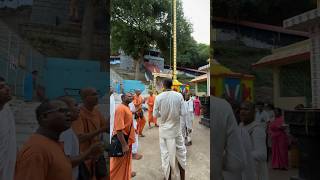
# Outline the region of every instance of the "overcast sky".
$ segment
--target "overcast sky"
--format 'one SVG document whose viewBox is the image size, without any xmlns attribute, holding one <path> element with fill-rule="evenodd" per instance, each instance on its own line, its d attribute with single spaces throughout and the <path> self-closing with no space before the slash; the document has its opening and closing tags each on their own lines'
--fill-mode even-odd
<svg viewBox="0 0 320 180">
<path fill-rule="evenodd" d="M 185 17 L 193 24 L 193 31 L 194 31 L 192 35 L 197 42 L 200 43 L 208 44 L 209 46 L 210 40 L 210 0 L 182 0 Z"/>
</svg>

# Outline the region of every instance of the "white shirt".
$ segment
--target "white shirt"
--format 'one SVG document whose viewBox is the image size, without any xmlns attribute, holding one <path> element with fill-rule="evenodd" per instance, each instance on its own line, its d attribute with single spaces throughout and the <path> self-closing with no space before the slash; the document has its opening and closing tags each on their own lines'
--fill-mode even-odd
<svg viewBox="0 0 320 180">
<path fill-rule="evenodd" d="M 111 94 L 110 99 L 110 141 L 111 143 L 112 134 L 114 126 L 114 122 L 115 110 L 116 106 L 115 108 L 116 104 L 115 106 L 115 99 L 114 94 Z"/>
<path fill-rule="evenodd" d="M 270 122 L 274 120 L 275 116 L 275 114 L 273 110 L 269 110 L 265 112 L 268 114 L 268 121 L 266 122 L 269 122 L 270 120 Z"/>
<path fill-rule="evenodd" d="M 8 104 L 6 104 L 0 112 L 0 179 L 7 180 L 13 180 L 14 178 L 14 174 L 17 151 L 16 140 L 16 135 L 15 122 L 13 114 Z"/>
<path fill-rule="evenodd" d="M 253 122 L 245 126 L 241 123 L 240 126 L 245 128 L 248 132 L 250 137 L 252 148 L 251 154 L 254 161 L 255 162 L 254 167 L 256 178 L 254 179 L 261 180 L 267 180 L 268 178 L 267 158 L 267 154 L 266 135 L 265 130 L 263 124 L 253 121 Z"/>
<path fill-rule="evenodd" d="M 269 116 L 267 112 L 263 110 L 261 113 L 259 110 L 256 112 L 255 118 L 255 122 L 256 121 L 259 123 L 267 123 L 265 122 L 269 121 Z"/>
<path fill-rule="evenodd" d="M 188 112 L 193 114 L 194 110 L 194 104 L 192 99 L 189 99 L 187 102 L 187 104 Z"/>
<path fill-rule="evenodd" d="M 64 146 L 64 151 L 66 155 L 70 157 L 74 157 L 79 156 L 80 152 L 79 147 L 79 141 L 77 136 L 73 130 L 71 129 L 73 128 L 69 128 L 60 135 L 60 141 L 63 142 Z M 79 171 L 79 167 L 77 166 L 73 168 L 73 173 L 72 171 L 73 177 L 74 179 L 78 179 Z"/>
<path fill-rule="evenodd" d="M 181 108 L 183 107 L 184 100 L 182 94 L 179 93 L 174 91 L 165 91 L 160 94 L 156 97 L 155 102 L 153 113 L 153 116 L 160 118 L 158 122 L 159 122 L 159 136 L 163 138 L 174 138 L 178 136 L 181 132 L 180 123 L 180 116 L 186 115 L 185 108 Z"/>
</svg>

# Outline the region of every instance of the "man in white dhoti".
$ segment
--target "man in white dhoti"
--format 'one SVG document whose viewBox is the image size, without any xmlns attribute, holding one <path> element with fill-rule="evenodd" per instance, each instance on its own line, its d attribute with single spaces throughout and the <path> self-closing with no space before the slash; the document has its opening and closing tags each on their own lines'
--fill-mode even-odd
<svg viewBox="0 0 320 180">
<path fill-rule="evenodd" d="M 4 78 L 0 77 L 0 179 L 7 180 L 13 180 L 14 178 L 14 174 L 16 158 L 17 147 L 16 144 L 16 137 L 15 122 L 13 114 L 10 108 L 8 103 L 12 98 L 9 86 L 5 82 Z"/>
<path fill-rule="evenodd" d="M 242 144 L 240 127 L 239 128 L 231 107 L 229 103 L 222 99 L 218 98 L 212 96 L 210 101 L 211 109 L 210 114 L 211 118 L 211 131 L 212 137 L 211 147 L 213 156 L 211 162 L 212 171 L 210 179 L 215 180 L 242 180 L 242 174 L 244 170 L 246 163 L 246 158 L 244 148 Z"/>
<path fill-rule="evenodd" d="M 135 130 L 135 142 L 132 146 L 132 158 L 136 160 L 140 160 L 143 156 L 140 154 L 138 154 L 138 141 L 137 126 L 137 122 L 135 117 L 135 113 L 136 111 L 135 106 L 133 102 L 132 101 L 129 105 L 130 110 L 133 114 L 133 126 Z"/>
<path fill-rule="evenodd" d="M 191 99 L 189 94 L 186 94 L 186 100 L 185 98 L 187 105 L 187 115 L 188 117 L 187 122 L 186 126 L 187 124 L 187 144 L 185 145 L 192 145 L 192 141 L 191 137 L 193 129 L 194 113 L 194 104 L 192 99 Z"/>
<path fill-rule="evenodd" d="M 160 148 L 162 163 L 162 168 L 165 176 L 165 180 L 171 179 L 183 180 L 185 179 L 186 157 L 186 149 L 181 131 L 180 120 L 180 116 L 186 114 L 185 109 L 183 106 L 184 100 L 182 94 L 176 92 L 171 89 L 172 85 L 172 80 L 167 78 L 164 82 L 164 86 L 166 90 L 157 96 L 155 102 L 153 113 L 153 116 L 159 118 L 159 128 Z"/>
<path fill-rule="evenodd" d="M 184 142 L 186 146 L 187 144 L 187 123 L 189 116 L 188 118 L 188 113 L 183 114 L 185 115 L 180 115 L 180 120 L 181 132 L 185 142 Z M 184 111 L 187 112 L 187 101 L 184 101 L 182 107 L 183 109 L 184 107 Z"/>
<path fill-rule="evenodd" d="M 240 126 L 246 129 L 248 132 L 250 136 L 251 144 L 252 148 L 251 155 L 253 159 L 254 163 L 255 180 L 268 180 L 267 154 L 266 139 L 266 133 L 264 128 L 264 124 L 259 122 L 255 121 L 255 109 L 253 104 L 249 102 L 245 102 L 241 104 L 240 109 L 240 119 L 241 121 Z"/>
<path fill-rule="evenodd" d="M 114 129 L 114 124 L 115 108 L 116 107 L 114 93 L 114 89 L 111 85 L 110 87 L 110 142 L 111 142 L 113 127 Z"/>
</svg>

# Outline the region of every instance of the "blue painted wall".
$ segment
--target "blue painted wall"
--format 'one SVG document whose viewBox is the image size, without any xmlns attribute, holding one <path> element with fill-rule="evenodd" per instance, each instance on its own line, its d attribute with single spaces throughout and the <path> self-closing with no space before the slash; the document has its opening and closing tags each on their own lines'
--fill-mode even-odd
<svg viewBox="0 0 320 180">
<path fill-rule="evenodd" d="M 141 92 L 145 91 L 146 89 L 145 85 L 140 81 L 136 80 L 124 80 L 122 81 L 125 94 L 127 92 L 133 92 L 138 89 L 142 91 Z M 121 93 L 120 90 L 120 83 L 116 83 L 112 85 L 115 89 L 118 92 L 116 93 Z"/>
<path fill-rule="evenodd" d="M 46 89 L 46 93 L 47 97 L 51 99 L 65 94 L 65 89 L 80 89 L 86 87 L 93 87 L 97 89 L 99 93 L 100 97 L 104 96 L 106 92 L 109 80 L 108 79 L 109 74 L 106 72 L 100 72 L 100 62 L 95 61 L 83 60 L 78 60 L 59 58 L 54 58 L 50 57 L 52 58 L 47 58 L 46 70 L 45 71 L 44 80 Z M 80 100 L 77 90 L 68 90 L 68 94 L 69 93 L 79 100 Z"/>
</svg>

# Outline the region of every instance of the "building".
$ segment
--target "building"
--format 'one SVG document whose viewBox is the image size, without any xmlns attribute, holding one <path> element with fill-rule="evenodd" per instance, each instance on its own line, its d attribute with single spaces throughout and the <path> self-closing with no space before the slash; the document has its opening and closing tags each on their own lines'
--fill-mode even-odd
<svg viewBox="0 0 320 180">
<path fill-rule="evenodd" d="M 305 40 L 308 38 L 308 33 L 294 30 L 289 30 L 282 27 L 248 21 L 243 20 L 237 21 L 221 17 L 214 17 L 211 19 L 212 23 L 212 27 L 215 27 L 212 31 L 212 40 L 216 42 L 233 41 L 239 41 L 249 47 L 267 49 L 271 49 L 288 45 L 297 42 Z"/>
<path fill-rule="evenodd" d="M 273 50 L 271 55 L 264 57 L 256 63 L 252 65 L 255 68 L 271 68 L 273 73 L 273 96 L 274 105 L 283 109 L 293 110 L 296 105 L 301 104 L 305 106 L 311 106 L 311 82 L 310 59 L 310 47 L 311 43 L 309 39 L 301 42 L 295 43 L 285 47 L 280 48 Z"/>
<path fill-rule="evenodd" d="M 195 94 L 198 96 L 210 96 L 210 63 L 206 65 L 198 68 L 198 71 L 200 71 L 204 72 L 204 74 L 196 77 L 190 81 L 190 83 L 194 83 L 195 87 Z"/>
</svg>

